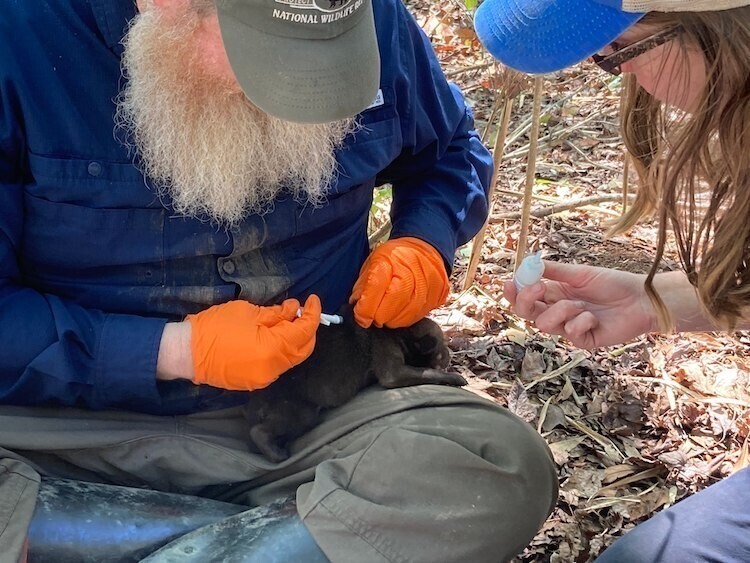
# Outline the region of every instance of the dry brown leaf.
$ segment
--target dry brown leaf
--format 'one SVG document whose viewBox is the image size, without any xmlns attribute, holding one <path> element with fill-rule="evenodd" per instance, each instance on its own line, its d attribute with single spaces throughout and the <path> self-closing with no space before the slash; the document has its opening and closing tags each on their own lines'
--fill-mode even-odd
<svg viewBox="0 0 750 563">
<path fill-rule="evenodd" d="M 721 369 L 714 377 L 713 387 L 715 394 L 722 396 L 732 396 L 735 390 L 735 386 L 743 379 L 741 371 L 735 367 L 730 367 L 725 369 Z"/>
<path fill-rule="evenodd" d="M 543 355 L 539 352 L 532 349 L 527 349 L 522 362 L 520 376 L 521 381 L 526 382 L 532 381 L 543 374 L 546 366 Z"/>
<path fill-rule="evenodd" d="M 741 448 L 740 454 L 737 460 L 733 466 L 733 471 L 735 472 L 745 468 L 750 464 L 750 445 L 747 438 L 746 437 Z"/>
<path fill-rule="evenodd" d="M 562 427 L 566 426 L 566 413 L 556 404 L 550 404 L 548 407 L 546 416 L 542 427 L 543 431 L 548 432 L 558 427 Z"/>
<path fill-rule="evenodd" d="M 679 450 L 668 452 L 663 453 L 658 456 L 658 459 L 669 468 L 680 468 L 684 466 L 688 461 L 688 457 L 683 451 Z"/>
<path fill-rule="evenodd" d="M 530 402 L 526 391 L 521 381 L 515 380 L 513 386 L 510 390 L 507 396 L 507 406 L 510 411 L 528 422 L 532 422 L 536 417 L 537 412 L 535 407 Z"/>
<path fill-rule="evenodd" d="M 557 401 L 560 402 L 564 401 L 570 398 L 574 394 L 574 389 L 571 380 L 567 378 L 565 384 L 557 397 Z"/>
<path fill-rule="evenodd" d="M 592 497 L 600 490 L 604 473 L 603 471 L 595 468 L 585 467 L 578 467 L 572 471 L 567 481 L 561 486 L 561 490 L 570 493 L 574 494 L 581 498 L 588 499 Z"/>
<path fill-rule="evenodd" d="M 631 464 L 618 464 L 605 468 L 602 481 L 604 484 L 608 484 L 637 473 L 640 469 L 638 467 Z"/>
<path fill-rule="evenodd" d="M 657 488 L 644 494 L 633 497 L 634 502 L 625 503 L 621 503 L 612 507 L 612 510 L 619 513 L 630 520 L 637 520 L 646 515 L 653 513 L 666 504 L 670 502 L 670 491 L 666 488 Z"/>
<path fill-rule="evenodd" d="M 458 29 L 456 34 L 461 41 L 470 43 L 477 40 L 476 33 L 473 28 L 466 27 L 462 27 Z"/>
<path fill-rule="evenodd" d="M 705 366 L 698 362 L 694 361 L 685 361 L 671 374 L 674 380 L 688 388 L 703 392 L 712 392 L 712 385 L 710 381 L 705 375 L 706 371 Z"/>
<path fill-rule="evenodd" d="M 737 425 L 738 429 L 739 437 L 746 439 L 750 434 L 750 410 L 744 410 L 739 416 L 737 420 Z"/>
<path fill-rule="evenodd" d="M 585 436 L 579 436 L 555 442 L 549 443 L 549 447 L 553 455 L 553 458 L 556 464 L 563 465 L 567 463 L 571 455 L 571 452 L 585 440 Z"/>
<path fill-rule="evenodd" d="M 469 317 L 462 312 L 454 309 L 442 310 L 434 312 L 430 315 L 449 335 L 455 332 L 472 335 L 478 335 L 485 334 L 486 330 L 484 326 L 476 320 Z"/>
<path fill-rule="evenodd" d="M 505 331 L 504 335 L 509 341 L 521 346 L 525 346 L 527 341 L 527 337 L 526 333 L 520 330 L 514 328 L 510 328 Z"/>
</svg>

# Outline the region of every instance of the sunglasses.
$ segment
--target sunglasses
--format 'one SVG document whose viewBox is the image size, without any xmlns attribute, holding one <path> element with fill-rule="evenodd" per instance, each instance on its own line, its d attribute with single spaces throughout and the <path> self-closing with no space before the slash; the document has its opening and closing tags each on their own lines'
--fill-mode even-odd
<svg viewBox="0 0 750 563">
<path fill-rule="evenodd" d="M 675 26 L 658 32 L 627 46 L 620 48 L 618 44 L 614 42 L 610 44 L 614 50 L 611 54 L 603 55 L 596 54 L 592 55 L 592 61 L 605 71 L 616 76 L 621 74 L 621 66 L 622 64 L 635 58 L 660 45 L 664 44 L 680 35 L 683 32 L 681 26 Z"/>
</svg>

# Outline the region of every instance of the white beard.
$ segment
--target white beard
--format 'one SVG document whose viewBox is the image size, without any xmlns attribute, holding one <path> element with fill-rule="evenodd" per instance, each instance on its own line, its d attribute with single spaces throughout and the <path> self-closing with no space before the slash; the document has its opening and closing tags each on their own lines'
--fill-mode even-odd
<svg viewBox="0 0 750 563">
<path fill-rule="evenodd" d="M 268 212 L 281 191 L 288 191 L 298 201 L 318 206 L 324 202 L 329 185 L 335 180 L 336 170 L 335 150 L 355 127 L 353 118 L 327 124 L 298 124 L 277 119 L 259 110 L 248 101 L 234 80 L 230 82 L 211 75 L 199 59 L 193 36 L 200 17 L 192 12 L 177 22 L 166 22 L 155 9 L 149 9 L 135 17 L 124 41 L 123 72 L 128 81 L 117 102 L 117 125 L 130 133 L 144 173 L 152 180 L 159 193 L 171 197 L 176 212 L 189 216 L 204 217 L 229 229 L 249 214 Z"/>
</svg>

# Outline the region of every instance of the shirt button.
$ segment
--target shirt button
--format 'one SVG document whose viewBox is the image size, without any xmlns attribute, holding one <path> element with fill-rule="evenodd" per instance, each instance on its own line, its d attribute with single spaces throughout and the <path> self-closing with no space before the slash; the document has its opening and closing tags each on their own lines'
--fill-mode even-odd
<svg viewBox="0 0 750 563">
<path fill-rule="evenodd" d="M 228 259 L 222 263 L 222 269 L 226 274 L 231 275 L 235 273 L 236 269 L 235 263 L 232 260 Z"/>
<path fill-rule="evenodd" d="M 95 162 L 90 162 L 88 166 L 88 173 L 92 176 L 97 177 L 101 174 L 102 170 L 102 165 L 98 162 L 93 161 Z"/>
</svg>

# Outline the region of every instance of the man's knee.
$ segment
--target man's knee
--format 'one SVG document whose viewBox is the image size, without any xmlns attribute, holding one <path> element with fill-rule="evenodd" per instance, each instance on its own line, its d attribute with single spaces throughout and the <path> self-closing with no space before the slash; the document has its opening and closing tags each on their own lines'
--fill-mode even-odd
<svg viewBox="0 0 750 563">
<path fill-rule="evenodd" d="M 426 440 L 435 437 L 434 450 L 430 451 L 429 447 L 418 448 L 415 441 L 411 458 L 406 461 L 407 466 L 414 464 L 413 471 L 427 471 L 431 466 L 445 489 L 450 491 L 444 507 L 459 505 L 463 501 L 474 510 L 475 514 L 465 514 L 465 521 L 473 526 L 477 532 L 477 541 L 481 542 L 480 535 L 487 534 L 484 543 L 495 541 L 494 549 L 507 550 L 508 557 L 514 555 L 529 543 L 551 512 L 557 500 L 558 486 L 557 474 L 549 448 L 533 427 L 507 410 L 488 401 L 452 407 L 438 407 L 432 420 L 428 414 L 416 430 L 422 433 Z"/>
<path fill-rule="evenodd" d="M 359 430 L 359 447 L 341 450 L 342 456 L 322 463 L 318 468 L 315 482 L 301 489 L 300 502 L 301 513 L 321 545 L 332 544 L 323 530 L 338 527 L 354 530 L 363 542 L 373 546 L 389 560 L 437 561 L 496 561 L 513 556 L 531 540 L 554 506 L 557 492 L 556 474 L 548 448 L 533 428 L 504 409 L 467 393 L 452 404 L 425 405 L 384 417 Z M 347 554 L 343 552 L 333 560 L 344 560 Z"/>
</svg>

